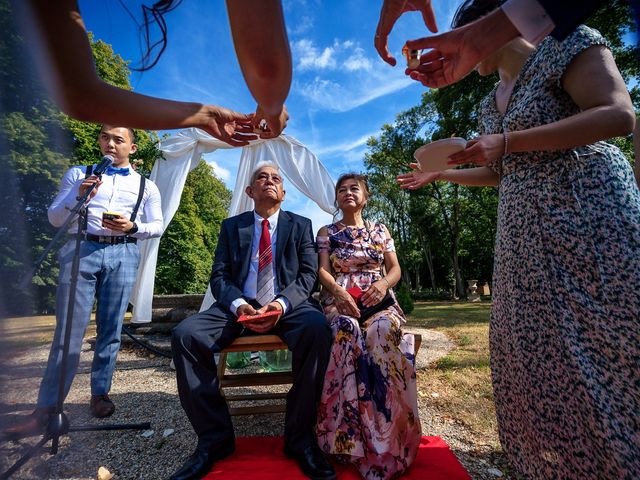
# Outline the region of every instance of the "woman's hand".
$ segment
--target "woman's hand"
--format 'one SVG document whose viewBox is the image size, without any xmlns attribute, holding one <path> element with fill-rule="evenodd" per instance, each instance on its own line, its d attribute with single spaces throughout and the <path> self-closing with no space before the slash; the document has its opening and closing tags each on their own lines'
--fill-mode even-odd
<svg viewBox="0 0 640 480">
<path fill-rule="evenodd" d="M 431 32 L 437 32 L 437 27 L 434 13 L 431 4 L 431 0 L 384 0 L 374 40 L 374 45 L 381 58 L 390 65 L 395 66 L 396 62 L 395 58 L 389 53 L 388 46 L 388 37 L 396 22 L 403 13 L 411 11 L 420 11 L 422 15 L 424 23 Z"/>
<path fill-rule="evenodd" d="M 337 309 L 340 314 L 345 315 L 352 317 L 359 318 L 360 316 L 360 311 L 354 299 L 343 287 L 337 286 L 335 292 L 333 293 L 334 303 Z"/>
<path fill-rule="evenodd" d="M 414 171 L 400 175 L 396 179 L 401 188 L 414 190 L 422 187 L 437 180 L 441 177 L 441 172 L 421 172 L 417 163 L 411 163 L 410 166 Z"/>
<path fill-rule="evenodd" d="M 361 303 L 366 307 L 370 307 L 376 305 L 382 301 L 386 295 L 388 290 L 389 286 L 388 282 L 383 278 L 373 283 L 362 296 L 360 299 Z"/>
<path fill-rule="evenodd" d="M 471 140 L 467 142 L 466 148 L 462 151 L 454 154 L 449 157 L 448 165 L 453 166 L 472 164 L 480 166 L 486 166 L 493 163 L 504 155 L 505 145 L 504 135 L 500 134 L 493 134 L 489 135 L 483 135 Z"/>
<path fill-rule="evenodd" d="M 233 146 L 243 146 L 248 145 L 250 140 L 254 140 L 258 137 L 253 131 L 252 123 L 254 114 L 243 114 L 218 106 L 208 105 L 203 107 L 205 115 L 205 121 L 199 128 L 203 129 L 216 138 L 225 142 Z"/>
</svg>

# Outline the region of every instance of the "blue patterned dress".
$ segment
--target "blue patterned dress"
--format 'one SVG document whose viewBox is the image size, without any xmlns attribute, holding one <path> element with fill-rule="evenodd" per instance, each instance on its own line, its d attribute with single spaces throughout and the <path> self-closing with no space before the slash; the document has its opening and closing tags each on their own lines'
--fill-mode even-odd
<svg viewBox="0 0 640 480">
<path fill-rule="evenodd" d="M 338 455 L 339 460 L 354 463 L 365 479 L 388 479 L 402 474 L 414 460 L 421 438 L 421 429 L 417 406 L 416 378 L 414 364 L 413 336 L 403 336 L 401 325 L 406 321 L 398 304 L 369 317 L 361 326 L 355 318 L 339 314 L 330 295 L 323 291 L 321 301 L 335 338 L 326 375 L 319 409 L 317 432 L 319 445 L 326 453 Z M 379 278 L 385 252 L 395 252 L 393 240 L 387 237 L 383 224 L 377 223 L 370 228 L 341 228 L 335 224 L 327 226 L 329 237 L 317 237 L 319 250 L 328 252 L 337 283 L 346 289 L 357 285 L 365 292 Z"/>
<path fill-rule="evenodd" d="M 509 154 L 495 170 L 501 173 L 497 236 L 495 250 L 493 307 L 490 332 L 491 365 L 500 438 L 512 464 L 529 479 L 640 479 L 640 196 L 628 161 L 615 146 L 599 142 L 571 150 Z M 480 127 L 482 135 L 522 130 L 554 122 L 580 112 L 561 84 L 563 74 L 574 57 L 591 46 L 607 44 L 597 31 L 582 26 L 562 43 L 547 37 L 524 63 L 504 116 L 496 108 L 494 91 L 481 104 Z"/>
</svg>

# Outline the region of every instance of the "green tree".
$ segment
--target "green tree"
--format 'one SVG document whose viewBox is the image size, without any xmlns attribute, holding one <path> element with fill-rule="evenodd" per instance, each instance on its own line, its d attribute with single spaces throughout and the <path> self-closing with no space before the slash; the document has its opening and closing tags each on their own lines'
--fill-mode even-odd
<svg viewBox="0 0 640 480">
<path fill-rule="evenodd" d="M 15 26 L 10 1 L 0 0 L 0 27 L 3 37 L 0 48 L 0 124 L 3 134 L 0 138 L 0 165 L 4 172 L 0 179 L 0 199 L 4 207 L 0 219 L 0 314 L 20 314 L 51 309 L 54 303 L 54 294 L 57 281 L 57 266 L 54 257 L 47 258 L 30 285 L 23 289 L 17 285 L 30 269 L 34 259 L 40 255 L 55 232 L 47 220 L 47 209 L 58 189 L 60 178 L 71 164 L 88 164 L 97 162 L 101 157 L 97 142 L 99 126 L 70 119 L 60 112 L 49 100 L 30 59 L 30 54 Z M 124 88 L 130 89 L 128 64 L 113 52 L 110 46 L 100 41 L 92 42 L 97 69 L 106 81 Z M 138 132 L 140 151 L 136 156 L 139 160 L 141 172 L 148 172 L 158 154 L 155 146 L 156 136 L 145 132 Z"/>
<path fill-rule="evenodd" d="M 226 218 L 232 195 L 221 180 L 215 176 L 213 168 L 202 159 L 198 166 L 189 173 L 182 196 L 180 206 L 160 242 L 156 275 L 155 291 L 160 294 L 179 293 L 203 293 L 208 286 L 213 258 L 221 223 Z"/>
</svg>

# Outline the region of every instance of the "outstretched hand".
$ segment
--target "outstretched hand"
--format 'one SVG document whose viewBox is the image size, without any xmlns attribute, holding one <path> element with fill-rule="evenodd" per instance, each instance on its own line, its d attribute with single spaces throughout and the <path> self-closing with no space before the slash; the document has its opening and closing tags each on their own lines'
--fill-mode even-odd
<svg viewBox="0 0 640 480">
<path fill-rule="evenodd" d="M 384 0 L 379 19 L 374 40 L 374 45 L 380 56 L 383 60 L 393 66 L 396 66 L 396 60 L 390 53 L 388 49 L 388 37 L 398 19 L 403 13 L 411 11 L 421 11 L 424 22 L 428 29 L 434 33 L 438 31 L 434 13 L 431 4 L 431 0 Z"/>
<path fill-rule="evenodd" d="M 491 13 L 469 24 L 454 29 L 444 34 L 407 41 L 407 48 L 414 50 L 431 49 L 420 57 L 420 65 L 415 69 L 408 69 L 404 72 L 415 80 L 430 88 L 440 88 L 459 81 L 467 75 L 482 61 L 509 41 L 520 35 L 518 31 L 499 7 Z"/>
<path fill-rule="evenodd" d="M 204 107 L 206 116 L 204 124 L 200 127 L 216 138 L 236 147 L 248 145 L 250 140 L 254 140 L 259 137 L 253 132 L 252 122 L 255 114 L 243 114 L 218 106 L 209 105 Z"/>
<path fill-rule="evenodd" d="M 420 65 L 414 69 L 407 69 L 405 73 L 415 80 L 430 88 L 440 88 L 456 82 L 468 75 L 483 58 L 478 48 L 478 42 L 473 39 L 473 32 L 470 26 L 464 26 L 443 34 L 407 41 L 407 48 L 416 50 L 431 49 L 420 57 Z"/>
<path fill-rule="evenodd" d="M 269 139 L 278 137 L 282 132 L 286 126 L 289 118 L 289 114 L 285 105 L 283 105 L 281 110 L 278 114 L 270 116 L 266 115 L 263 110 L 262 107 L 258 106 L 252 120 L 252 127 L 255 134 L 258 128 L 260 130 L 259 137 L 263 139 Z"/>
<path fill-rule="evenodd" d="M 417 163 L 412 163 L 408 166 L 414 171 L 399 175 L 396 179 L 401 188 L 414 190 L 422 187 L 440 178 L 441 172 L 421 172 Z"/>
</svg>

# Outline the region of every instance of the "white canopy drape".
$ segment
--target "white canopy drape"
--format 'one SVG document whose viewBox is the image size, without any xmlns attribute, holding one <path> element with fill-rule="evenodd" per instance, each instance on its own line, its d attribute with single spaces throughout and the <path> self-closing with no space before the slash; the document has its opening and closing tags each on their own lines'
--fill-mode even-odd
<svg viewBox="0 0 640 480">
<path fill-rule="evenodd" d="M 270 162 L 276 164 L 292 186 L 317 203 L 320 208 L 329 213 L 333 213 L 334 189 L 334 182 L 326 169 L 312 152 L 294 138 L 287 135 L 282 135 L 275 139 L 269 140 L 258 140 L 243 148 L 229 212 L 229 217 L 253 209 L 253 202 L 244 192 L 252 172 L 259 163 Z M 162 141 L 159 147 L 166 159 L 156 161 L 149 178 L 158 186 L 161 194 L 165 229 L 177 211 L 188 172 L 197 166 L 202 155 L 223 148 L 234 148 L 229 145 L 196 128 L 192 128 L 183 131 Z M 131 301 L 134 306 L 132 323 L 147 323 L 151 321 L 152 302 L 158 251 L 160 239 L 154 238 L 141 242 L 141 253 L 140 266 Z M 201 308 L 207 308 L 214 301 L 209 289 Z"/>
</svg>

